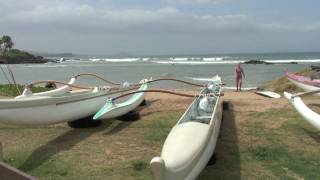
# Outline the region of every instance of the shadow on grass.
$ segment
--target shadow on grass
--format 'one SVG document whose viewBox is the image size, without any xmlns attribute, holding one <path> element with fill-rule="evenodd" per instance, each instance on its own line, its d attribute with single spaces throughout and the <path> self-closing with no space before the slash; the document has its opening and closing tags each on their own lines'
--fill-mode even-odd
<svg viewBox="0 0 320 180">
<path fill-rule="evenodd" d="M 207 180 L 216 179 L 229 179 L 236 180 L 241 179 L 240 164 L 239 146 L 238 142 L 238 138 L 235 120 L 235 116 L 233 110 L 233 106 L 231 102 L 224 102 L 223 104 L 224 108 L 223 113 L 223 121 L 220 128 L 220 136 L 217 142 L 217 145 L 215 151 L 216 156 L 215 157 L 215 164 L 207 166 L 205 169 L 200 175 L 198 179 L 203 179 Z"/>
<path fill-rule="evenodd" d="M 155 100 L 150 100 L 146 101 L 146 104 L 142 106 L 140 106 L 135 110 L 138 112 L 142 115 L 145 116 L 149 115 L 155 112 L 151 111 L 145 112 L 142 113 L 141 111 L 146 108 L 149 108 L 152 104 L 157 102 L 161 100 L 162 99 L 153 99 Z"/>
<path fill-rule="evenodd" d="M 320 133 L 308 130 L 309 129 L 303 128 L 302 128 L 306 134 L 307 134 L 313 139 L 317 142 L 320 143 Z"/>
<path fill-rule="evenodd" d="M 119 132 L 128 127 L 134 122 L 140 120 L 141 118 L 140 114 L 144 116 L 146 116 L 152 113 L 153 112 L 145 113 L 141 113 L 142 110 L 149 107 L 154 103 L 160 100 L 161 99 L 154 99 L 156 100 L 147 101 L 145 105 L 137 107 L 132 113 L 131 111 L 131 115 L 129 114 L 119 118 L 116 118 L 121 121 L 121 122 L 116 125 L 115 127 L 108 131 L 109 132 L 104 133 L 104 135 L 111 135 Z"/>
<path fill-rule="evenodd" d="M 311 104 L 308 105 L 311 106 L 312 106 L 320 108 L 320 104 L 311 103 Z"/>
<path fill-rule="evenodd" d="M 120 123 L 116 125 L 116 126 L 105 133 L 102 135 L 110 135 L 115 134 L 130 126 L 131 125 L 133 121 L 121 121 Z"/>
<path fill-rule="evenodd" d="M 76 129 L 72 129 L 69 131 L 59 136 L 45 144 L 36 149 L 19 168 L 21 170 L 27 172 L 31 171 L 40 166 L 47 161 L 53 156 L 61 152 L 66 151 L 70 149 L 75 145 L 85 139 L 89 137 L 93 134 L 97 132 L 102 131 L 108 128 L 113 122 L 114 121 L 107 121 L 109 122 L 105 122 L 99 127 L 88 128 Z"/>
</svg>

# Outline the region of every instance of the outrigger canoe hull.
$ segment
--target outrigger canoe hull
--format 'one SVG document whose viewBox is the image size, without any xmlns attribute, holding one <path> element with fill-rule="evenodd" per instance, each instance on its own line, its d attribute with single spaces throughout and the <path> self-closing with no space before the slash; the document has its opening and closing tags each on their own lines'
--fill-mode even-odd
<svg viewBox="0 0 320 180">
<path fill-rule="evenodd" d="M 191 180 L 196 178 L 201 172 L 204 169 L 214 152 L 219 133 L 222 116 L 222 102 L 221 97 L 217 96 L 211 113 L 197 114 L 193 113 L 197 110 L 201 97 L 197 98 L 190 106 L 170 132 L 162 148 L 161 156 L 153 158 L 150 163 L 153 174 L 156 180 L 185 180 L 183 179 Z M 217 93 L 221 93 L 221 88 L 220 86 Z"/>
<path fill-rule="evenodd" d="M 80 91 L 76 93 L 72 93 L 57 97 L 46 96 L 32 97 L 28 98 L 10 99 L 6 99 L 0 100 L 0 123 L 10 124 L 17 125 L 46 125 L 72 121 L 91 116 L 104 104 L 106 99 L 111 96 L 129 89 L 125 88 L 120 90 L 114 91 L 110 91 L 109 89 L 91 90 Z"/>
<path fill-rule="evenodd" d="M 56 96 L 68 93 L 72 88 L 70 86 L 66 85 L 63 86 L 59 88 L 44 92 L 36 93 L 34 93 L 30 92 L 30 90 L 26 88 L 23 92 L 22 95 L 15 97 L 16 99 L 23 98 L 29 98 L 37 96 Z M 75 76 L 74 78 L 73 76 L 70 81 L 67 83 L 70 85 L 74 84 L 74 83 L 76 80 Z"/>
<path fill-rule="evenodd" d="M 320 115 L 312 110 L 308 107 L 306 105 L 299 96 L 292 96 L 294 95 L 287 92 L 284 92 L 284 97 L 286 97 L 289 101 L 290 103 L 303 118 L 304 119 L 313 126 L 317 129 L 320 130 Z"/>
<path fill-rule="evenodd" d="M 304 76 L 300 76 L 289 72 L 287 71 L 285 71 L 285 74 L 290 81 L 297 86 L 307 92 L 311 91 L 320 90 L 320 81 L 318 80 L 312 80 L 309 78 Z M 320 95 L 320 93 L 314 94 L 318 96 Z"/>
</svg>

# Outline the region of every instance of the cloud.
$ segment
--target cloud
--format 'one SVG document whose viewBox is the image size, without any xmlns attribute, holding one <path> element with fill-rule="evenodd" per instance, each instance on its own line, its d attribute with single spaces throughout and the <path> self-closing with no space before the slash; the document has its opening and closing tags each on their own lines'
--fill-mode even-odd
<svg viewBox="0 0 320 180">
<path fill-rule="evenodd" d="M 212 15 L 208 14 L 200 15 L 182 12 L 178 8 L 172 7 L 161 7 L 157 9 L 121 9 L 106 5 L 82 3 L 76 0 L 64 1 L 54 0 L 50 1 L 30 0 L 23 0 L 15 5 L 8 1 L 0 1 L 0 13 L 1 17 L 0 22 L 3 27 L 8 31 L 22 31 L 22 27 L 25 32 L 54 31 L 71 31 L 74 33 L 83 33 L 87 32 L 102 33 L 171 33 L 178 34 L 182 33 L 187 34 L 207 33 L 226 34 L 239 34 L 257 32 L 269 32 L 281 31 L 285 32 L 296 31 L 314 31 L 319 30 L 319 23 L 304 24 L 295 22 L 291 24 L 284 22 L 277 21 L 267 22 L 251 17 L 245 14 Z M 194 2 L 216 2 L 224 0 L 194 0 Z M 301 24 L 297 27 L 295 24 Z"/>
<path fill-rule="evenodd" d="M 0 4 L 0 12 L 2 12 L 0 23 L 8 29 L 19 30 L 23 28 L 25 32 L 32 31 L 36 32 L 45 30 L 70 31 L 74 33 L 81 32 L 118 33 L 124 32 L 129 33 L 200 33 L 217 32 L 221 29 L 224 33 L 230 29 L 232 31 L 243 30 L 247 24 L 246 20 L 248 17 L 242 14 L 235 14 L 219 16 L 205 15 L 199 15 L 184 13 L 173 7 L 164 7 L 153 10 L 141 9 L 120 9 L 96 6 L 83 3 L 75 3 L 73 0 L 68 3 L 62 3 L 59 1 L 51 1 L 48 3 L 40 3 L 36 0 L 32 1 L 22 1 L 23 6 L 10 6 L 10 4 Z M 37 5 L 31 5 L 26 2 L 32 2 Z M 2 11 L 1 7 L 5 7 L 7 11 Z"/>
<path fill-rule="evenodd" d="M 163 0 L 164 3 L 173 4 L 215 4 L 222 3 L 230 1 L 231 0 Z"/>
<path fill-rule="evenodd" d="M 37 42 L 33 44 L 39 44 L 37 48 L 47 41 L 50 41 L 50 47 L 61 48 L 69 48 L 89 50 L 89 48 L 103 50 L 107 41 L 109 44 L 108 49 L 121 49 L 140 48 L 141 52 L 146 49 L 151 50 L 156 47 L 166 49 L 175 49 L 187 47 L 201 51 L 202 46 L 219 48 L 228 48 L 228 46 L 212 45 L 211 42 L 217 42 L 218 39 L 220 43 L 234 42 L 237 38 L 239 43 L 254 39 L 263 39 L 260 37 L 272 37 L 267 39 L 271 39 L 277 34 L 292 34 L 296 33 L 305 34 L 312 33 L 320 31 L 320 23 L 316 22 L 290 21 L 273 19 L 269 20 L 261 19 L 252 15 L 241 13 L 233 13 L 220 15 L 206 14 L 196 14 L 189 11 L 182 11 L 177 7 L 172 5 L 149 8 L 123 8 L 112 5 L 110 1 L 96 1 L 92 3 L 88 1 L 71 0 L 67 1 L 55 0 L 48 1 L 38 0 L 23 0 L 14 3 L 11 1 L 0 0 L 0 34 L 13 34 L 18 39 L 16 45 L 30 46 L 30 42 Z M 196 0 L 197 3 L 217 3 L 225 0 Z M 88 47 L 87 41 L 95 41 L 96 46 Z M 172 47 L 165 43 L 172 43 Z M 191 44 L 204 44 L 201 46 Z M 177 45 L 180 41 L 183 45 Z"/>
</svg>

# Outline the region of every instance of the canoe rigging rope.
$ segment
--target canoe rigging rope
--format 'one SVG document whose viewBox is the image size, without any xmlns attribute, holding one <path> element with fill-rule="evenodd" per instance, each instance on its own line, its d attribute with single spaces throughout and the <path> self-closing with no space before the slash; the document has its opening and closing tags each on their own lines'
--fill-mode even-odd
<svg viewBox="0 0 320 180">
<path fill-rule="evenodd" d="M 96 78 L 108 83 L 114 85 L 120 86 L 121 84 L 120 83 L 116 83 L 109 80 L 105 79 L 102 77 L 96 74 L 88 73 L 83 73 L 79 74 L 73 77 L 77 78 L 81 76 L 89 76 L 96 77 Z"/>
<path fill-rule="evenodd" d="M 52 80 L 44 80 L 40 81 L 37 81 L 32 83 L 26 86 L 28 87 L 32 87 L 33 85 L 47 83 L 53 83 L 60 84 L 75 88 L 80 89 L 91 89 L 91 90 L 95 88 L 93 87 L 82 86 L 70 84 L 64 82 Z M 122 88 L 123 87 L 113 86 L 108 88 L 111 90 L 118 90 Z M 135 87 L 128 89 L 123 91 L 123 92 L 137 89 L 137 87 Z M 124 87 L 123 89 L 125 89 Z"/>
<path fill-rule="evenodd" d="M 2 72 L 5 78 L 8 82 L 10 85 L 11 83 L 8 77 L 2 67 L 1 65 L 0 67 Z"/>
<path fill-rule="evenodd" d="M 205 87 L 207 85 L 198 84 L 186 81 L 173 78 L 160 78 L 152 80 L 151 80 L 146 83 L 151 83 L 159 81 L 166 81 L 166 80 L 170 81 L 174 81 L 190 85 L 201 87 Z"/>
<path fill-rule="evenodd" d="M 30 87 L 37 84 L 48 83 L 54 83 L 59 84 L 66 85 L 70 87 L 81 89 L 93 89 L 93 87 L 90 87 L 75 85 L 70 84 L 59 81 L 51 80 L 43 80 L 41 81 L 36 81 L 26 86 L 29 87 Z M 186 81 L 173 78 L 157 78 L 159 79 L 150 80 L 145 83 L 153 83 L 159 81 L 174 81 L 182 83 L 199 87 L 206 87 L 206 85 L 193 83 L 191 82 Z M 91 76 L 99 79 L 110 84 L 115 85 L 117 86 L 115 87 L 111 87 L 112 91 L 114 89 L 119 89 L 121 84 L 105 79 L 102 77 L 96 74 L 88 73 L 82 73 L 75 76 L 73 77 L 77 78 L 81 76 Z M 188 97 L 196 97 L 198 96 L 187 95 L 189 94 L 178 93 L 170 91 L 162 90 L 146 90 L 146 92 L 159 92 L 173 94 Z M 133 87 L 136 87 L 141 85 L 141 83 L 135 83 L 137 84 L 132 84 Z M 138 93 L 138 92 L 139 91 L 135 92 Z"/>
<path fill-rule="evenodd" d="M 70 87 L 81 89 L 95 89 L 92 87 L 80 86 L 66 83 L 64 82 L 52 80 L 44 80 L 40 81 L 36 81 L 31 83 L 32 84 L 27 85 L 27 87 L 32 87 L 33 85 L 47 83 L 54 83 L 59 84 L 66 85 Z"/>
<path fill-rule="evenodd" d="M 207 85 L 198 84 L 186 81 L 173 78 L 160 78 L 152 80 L 151 80 L 146 83 L 152 83 L 158 81 L 165 81 L 163 80 L 175 81 L 183 83 L 190 85 L 201 87 L 205 87 Z M 76 75 L 75 78 L 82 76 L 90 76 L 95 77 L 101 80 L 110 84 L 117 85 L 117 86 L 121 85 L 121 83 L 117 83 L 106 79 L 96 74 L 90 73 L 83 73 Z M 133 85 L 136 86 L 141 85 L 138 83 L 136 84 Z"/>
<path fill-rule="evenodd" d="M 151 89 L 147 90 L 142 90 L 126 93 L 116 97 L 111 100 L 116 100 L 123 97 L 137 93 L 150 92 L 155 92 L 171 94 L 185 97 L 189 97 L 193 98 L 203 96 L 223 96 L 223 93 L 218 93 L 202 94 L 197 94 L 193 95 L 189 94 L 176 92 L 167 90 L 155 89 Z"/>
<path fill-rule="evenodd" d="M 13 72 L 10 67 L 9 64 L 6 64 L 6 66 L 9 76 L 10 76 L 13 83 L 16 88 L 18 93 L 21 94 L 20 90 L 16 82 Z"/>
<path fill-rule="evenodd" d="M 205 87 L 207 85 L 198 84 L 186 81 L 173 78 L 160 78 L 156 79 L 147 81 L 147 83 L 151 83 L 159 81 L 174 81 L 190 85 L 201 87 Z M 101 80 L 105 82 L 113 85 L 120 86 L 121 84 L 122 83 L 117 83 L 106 79 L 96 74 L 90 73 L 83 73 L 76 75 L 73 77 L 77 78 L 81 76 L 91 76 Z M 137 84 L 133 84 L 133 86 L 140 86 L 140 83 L 135 83 Z M 63 83 L 59 81 L 59 82 L 57 81 L 58 84 L 62 84 Z M 87 87 L 85 88 L 80 88 L 83 89 L 88 89 Z M 70 85 L 68 84 L 63 84 L 66 85 Z M 32 84 L 36 84 L 35 83 L 32 83 Z M 39 84 L 40 83 L 36 83 L 37 84 Z M 52 80 L 51 82 L 53 82 Z M 41 83 L 43 83 L 42 81 Z M 70 87 L 72 87 L 71 85 Z"/>
</svg>

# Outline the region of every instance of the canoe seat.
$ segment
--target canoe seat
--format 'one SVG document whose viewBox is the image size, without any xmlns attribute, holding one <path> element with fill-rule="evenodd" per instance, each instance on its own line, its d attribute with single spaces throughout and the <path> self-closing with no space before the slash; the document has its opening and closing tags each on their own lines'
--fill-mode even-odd
<svg viewBox="0 0 320 180">
<path fill-rule="evenodd" d="M 197 122 L 208 124 L 209 124 L 211 117 L 212 116 L 194 116 L 196 117 L 192 117 L 191 119 Z"/>
</svg>

